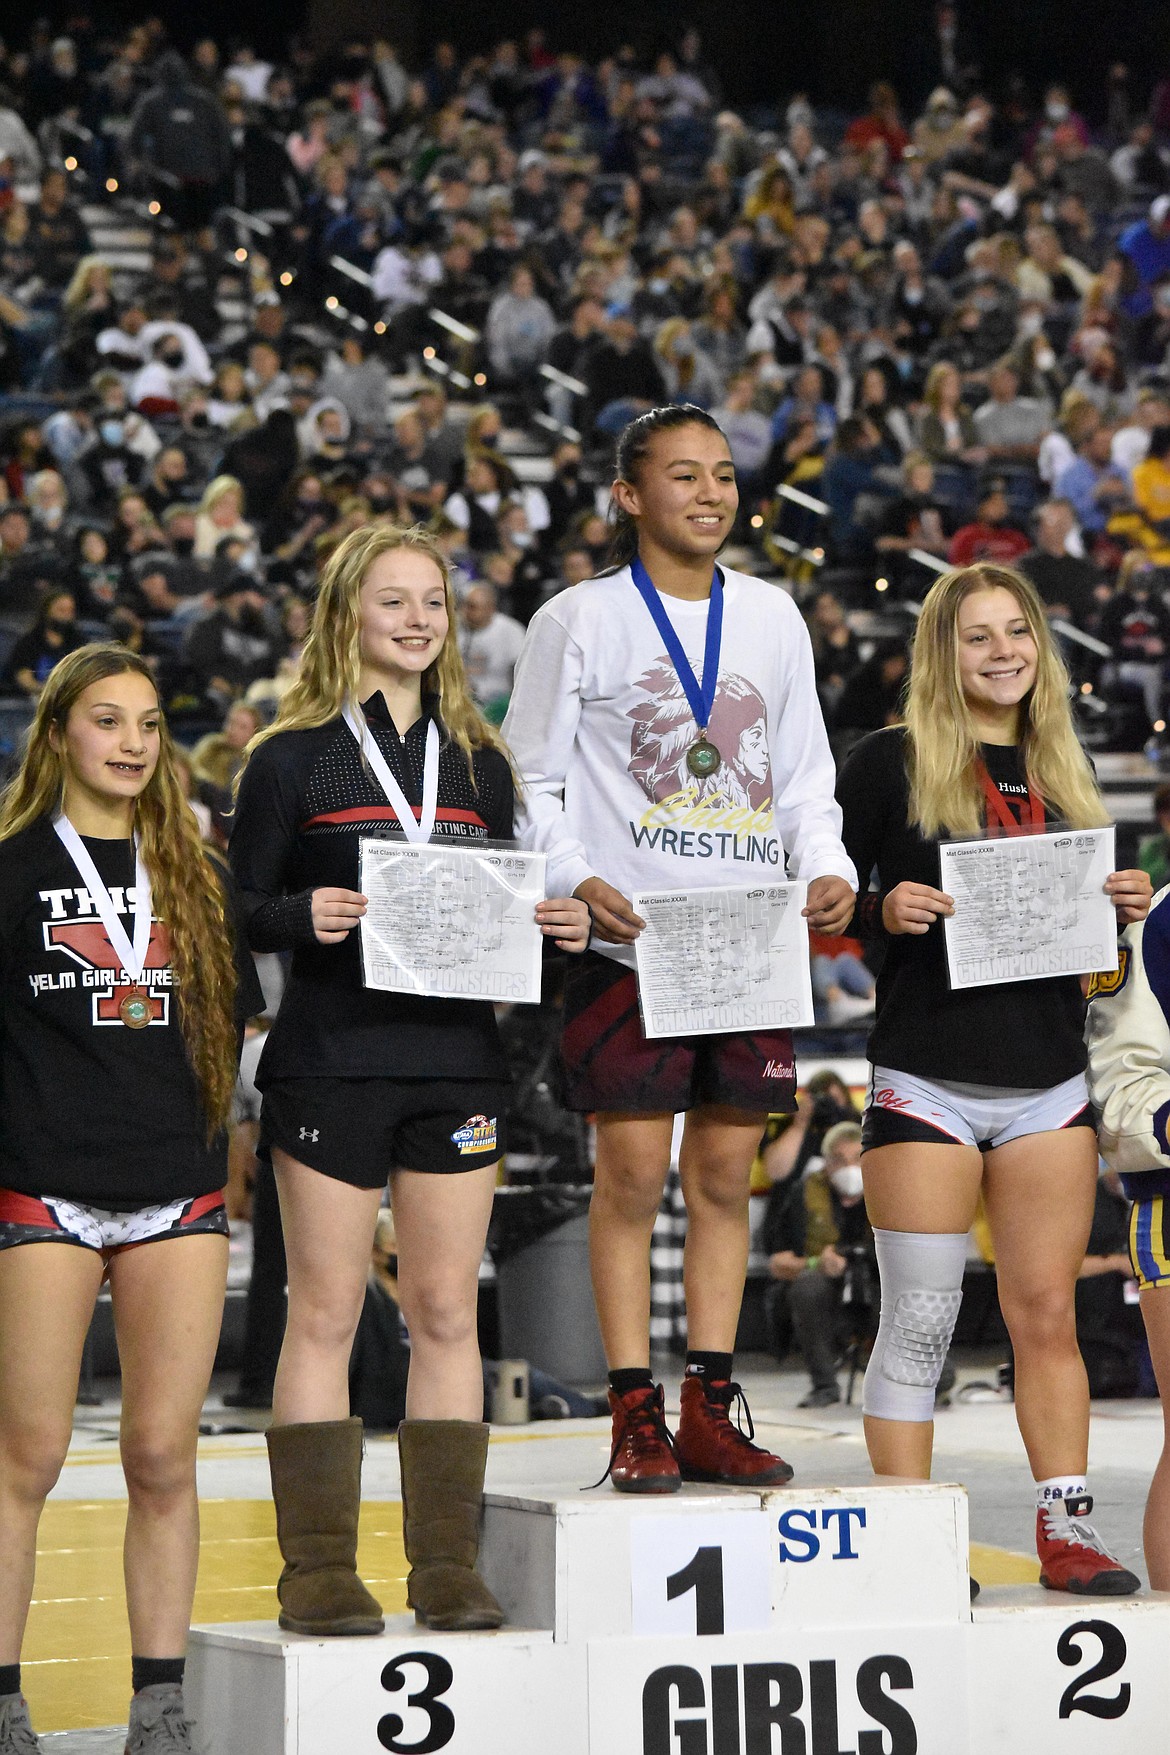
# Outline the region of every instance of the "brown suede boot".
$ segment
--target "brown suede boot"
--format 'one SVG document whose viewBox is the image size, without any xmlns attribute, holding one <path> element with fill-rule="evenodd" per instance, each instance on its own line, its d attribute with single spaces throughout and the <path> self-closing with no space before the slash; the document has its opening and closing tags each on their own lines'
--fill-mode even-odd
<svg viewBox="0 0 1170 1755">
<path fill-rule="evenodd" d="M 361 1488 L 362 1421 L 355 1419 L 292 1425 L 268 1429 L 267 1438 L 279 1544 L 285 1563 L 278 1585 L 280 1627 L 298 1633 L 322 1636 L 349 1636 L 381 1633 L 384 1626 L 381 1607 L 361 1582 L 355 1570 Z"/>
<path fill-rule="evenodd" d="M 407 1583 L 408 1600 L 419 1624 L 435 1631 L 490 1629 L 501 1625 L 504 1613 L 474 1568 L 478 1552 L 489 1429 L 484 1423 L 451 1420 L 431 1421 L 410 1420 L 399 1425 L 398 1440 L 402 1484 L 405 1551 L 411 1568 Z"/>
</svg>

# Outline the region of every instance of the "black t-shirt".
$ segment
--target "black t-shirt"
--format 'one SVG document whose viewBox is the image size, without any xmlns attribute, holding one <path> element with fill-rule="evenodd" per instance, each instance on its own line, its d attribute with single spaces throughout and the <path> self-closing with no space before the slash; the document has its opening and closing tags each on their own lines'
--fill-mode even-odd
<svg viewBox="0 0 1170 1755">
<path fill-rule="evenodd" d="M 358 929 L 334 946 L 317 943 L 311 920 L 312 891 L 322 886 L 359 889 L 359 838 L 396 830 L 397 818 L 374 777 L 364 768 L 357 743 L 341 717 L 313 730 L 282 732 L 260 746 L 247 765 L 241 784 L 229 853 L 253 950 L 293 950 L 291 975 L 256 1078 L 260 1087 L 288 1077 L 508 1078 L 491 1003 L 395 994 L 363 987 Z M 474 751 L 474 785 L 460 746 L 445 739 L 441 745 L 435 838 L 469 842 L 512 838 L 514 784 L 506 757 L 490 747 Z M 363 705 L 372 733 L 409 803 L 420 806 L 428 712 L 400 738 L 380 694 Z"/>
<path fill-rule="evenodd" d="M 949 987 L 942 922 L 937 918 L 925 934 L 886 934 L 880 920 L 880 900 L 904 880 L 940 888 L 938 839 L 927 840 L 908 823 L 909 795 L 902 727 L 890 727 L 864 738 L 850 753 L 838 778 L 837 795 L 843 811 L 843 841 L 857 868 L 863 891 L 850 933 L 884 941 L 885 957 L 877 981 L 877 1012 L 868 1047 L 871 1062 L 924 1078 L 1018 1089 L 1045 1089 L 1085 1070 L 1084 1003 L 1076 977 L 1056 977 L 954 991 Z M 1017 746 L 982 745 L 983 761 L 1009 807 L 1021 817 L 1027 803 L 1027 784 Z M 876 871 L 878 893 L 866 895 L 863 888 Z"/>
<path fill-rule="evenodd" d="M 226 1135 L 208 1145 L 201 1097 L 180 1031 L 165 925 L 153 925 L 145 975 L 157 1013 L 151 1027 L 132 1031 L 118 1017 L 119 986 L 127 983 L 77 871 L 47 817 L 0 845 L 0 1186 L 41 1197 L 56 1196 L 115 1211 L 200 1196 L 222 1187 L 226 1178 Z M 135 882 L 132 842 L 85 838 L 86 845 L 131 935 L 134 928 L 124 893 Z M 237 1019 L 261 1010 L 263 1003 L 251 958 L 241 948 Z"/>
</svg>

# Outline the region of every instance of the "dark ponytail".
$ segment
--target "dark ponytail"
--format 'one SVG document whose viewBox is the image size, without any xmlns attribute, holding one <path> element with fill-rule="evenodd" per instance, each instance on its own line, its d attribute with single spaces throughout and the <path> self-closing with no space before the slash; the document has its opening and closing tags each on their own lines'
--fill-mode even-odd
<svg viewBox="0 0 1170 1755">
<path fill-rule="evenodd" d="M 636 418 L 625 427 L 617 442 L 615 461 L 615 479 L 634 481 L 656 435 L 660 432 L 698 424 L 722 433 L 718 423 L 708 411 L 692 404 L 671 404 L 652 409 Z M 617 572 L 632 562 L 638 551 L 637 522 L 610 497 L 609 518 L 611 533 L 604 576 Z"/>
</svg>

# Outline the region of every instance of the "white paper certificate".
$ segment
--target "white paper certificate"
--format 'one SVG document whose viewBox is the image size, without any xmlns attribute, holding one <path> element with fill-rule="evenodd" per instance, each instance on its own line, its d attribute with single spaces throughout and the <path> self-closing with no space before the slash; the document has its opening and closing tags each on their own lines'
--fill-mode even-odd
<svg viewBox="0 0 1170 1755">
<path fill-rule="evenodd" d="M 950 986 L 955 990 L 1014 981 L 1114 970 L 1118 967 L 1116 913 L 1102 885 L 1114 869 L 1114 828 L 1103 828 L 940 844 L 940 887 L 954 899 L 955 913 L 944 924 Z"/>
<path fill-rule="evenodd" d="M 360 839 L 360 884 L 369 906 L 360 928 L 364 984 L 369 988 L 427 996 L 538 1004 L 541 990 L 542 940 L 533 912 L 544 896 L 545 856 L 503 849 L 417 845 L 377 838 Z"/>
<path fill-rule="evenodd" d="M 808 929 L 801 912 L 806 903 L 807 883 L 788 882 L 741 888 L 640 892 L 632 896 L 633 909 L 647 924 L 635 942 L 639 998 L 646 1038 L 788 1028 L 813 1023 Z"/>
</svg>

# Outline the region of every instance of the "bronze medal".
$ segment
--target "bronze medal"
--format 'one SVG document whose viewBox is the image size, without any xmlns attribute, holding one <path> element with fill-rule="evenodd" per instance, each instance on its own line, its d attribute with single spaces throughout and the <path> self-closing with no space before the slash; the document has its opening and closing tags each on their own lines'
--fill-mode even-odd
<svg viewBox="0 0 1170 1755">
<path fill-rule="evenodd" d="M 119 1002 L 119 1015 L 123 1024 L 127 1027 L 136 1030 L 145 1028 L 152 1022 L 152 1006 L 150 994 L 140 986 L 134 985 L 128 989 Z"/>
<path fill-rule="evenodd" d="M 690 773 L 697 778 L 703 779 L 714 775 L 720 767 L 722 758 L 719 749 L 707 739 L 705 733 L 687 750 L 686 764 Z"/>
</svg>

